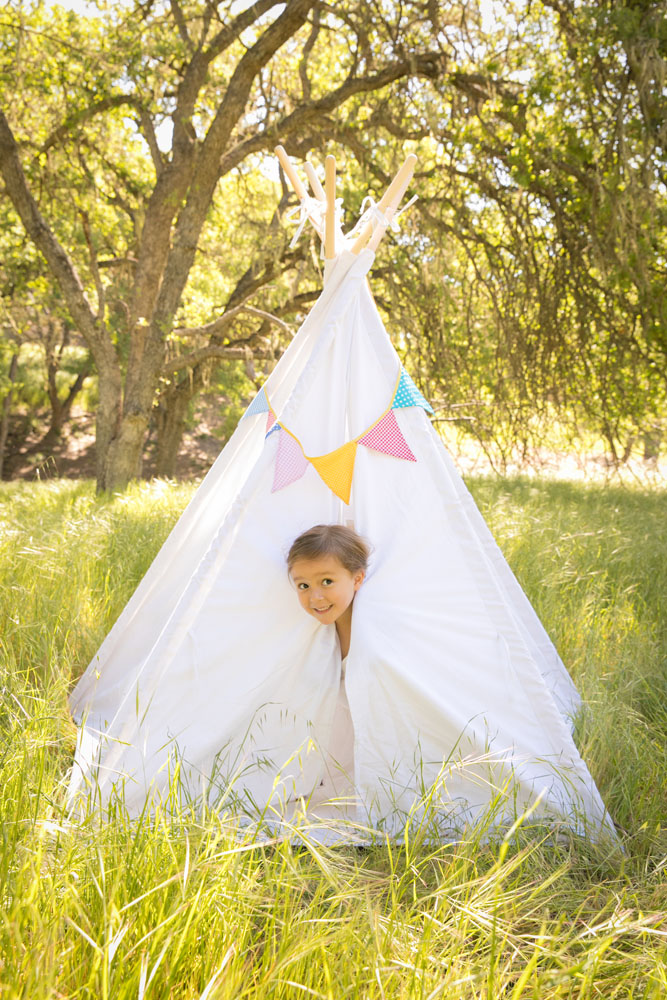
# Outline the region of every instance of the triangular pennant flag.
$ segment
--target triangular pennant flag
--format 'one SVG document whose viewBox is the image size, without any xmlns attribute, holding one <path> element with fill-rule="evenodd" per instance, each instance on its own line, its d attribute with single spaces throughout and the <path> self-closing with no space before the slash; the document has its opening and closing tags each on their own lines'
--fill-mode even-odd
<svg viewBox="0 0 667 1000">
<path fill-rule="evenodd" d="M 273 411 L 270 409 L 267 417 L 266 432 L 268 434 L 276 422 L 276 417 Z"/>
<path fill-rule="evenodd" d="M 326 485 L 341 499 L 347 504 L 349 503 L 356 453 L 357 441 L 350 441 L 334 451 L 324 455 L 310 458 L 311 462 Z"/>
<path fill-rule="evenodd" d="M 414 382 L 407 372 L 404 367 L 401 367 L 401 373 L 399 382 L 392 403 L 391 409 L 419 406 L 431 413 L 434 412 L 431 406 L 419 390 Z"/>
<path fill-rule="evenodd" d="M 372 449 L 410 461 L 417 461 L 408 445 L 399 427 L 392 409 L 367 433 L 357 442 Z"/>
<path fill-rule="evenodd" d="M 269 412 L 270 409 L 265 390 L 262 388 L 250 404 L 245 412 L 244 417 L 265 412 Z"/>
<path fill-rule="evenodd" d="M 289 433 L 281 429 L 280 433 L 274 470 L 274 478 L 272 488 L 272 492 L 278 491 L 291 483 L 301 478 L 305 472 L 308 465 L 308 460 L 304 455 L 300 445 Z"/>
</svg>

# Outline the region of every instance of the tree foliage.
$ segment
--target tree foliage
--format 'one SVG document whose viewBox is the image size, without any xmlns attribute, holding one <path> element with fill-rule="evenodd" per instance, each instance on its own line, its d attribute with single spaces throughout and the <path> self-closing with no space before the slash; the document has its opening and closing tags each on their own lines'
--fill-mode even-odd
<svg viewBox="0 0 667 1000">
<path fill-rule="evenodd" d="M 409 280 L 395 280 L 393 294 L 410 329 L 409 350 L 449 419 L 462 416 L 481 442 L 493 441 L 505 447 L 538 442 L 553 419 L 602 434 L 618 458 L 638 433 L 653 434 L 665 409 L 667 346 L 664 288 L 666 260 L 664 145 L 667 126 L 664 80 L 667 27 L 662 4 L 503 4 L 508 21 L 476 36 L 469 57 L 480 72 L 477 93 L 429 104 L 424 109 L 423 142 L 437 141 L 429 182 L 422 185 L 420 228 L 427 244 L 414 239 Z M 487 87 L 492 72 L 502 78 L 502 86 Z"/>
<path fill-rule="evenodd" d="M 666 335 L 665 330 L 665 20 L 662 2 L 516 1 L 490 7 L 473 0 L 450 3 L 260 1 L 248 7 L 202 0 L 100 5 L 97 18 L 15 0 L 2 13 L 0 82 L 15 95 L 0 114 L 2 285 L 4 307 L 14 313 L 35 302 L 69 324 L 70 335 L 88 351 L 98 379 L 98 485 L 118 486 L 137 473 L 148 428 L 157 428 L 158 471 L 170 474 L 193 397 L 227 370 L 237 391 L 252 390 L 289 338 L 281 320 L 295 325 L 317 292 L 319 248 L 306 238 L 289 248 L 285 212 L 294 202 L 271 163 L 271 148 L 280 140 L 294 157 L 321 156 L 332 147 L 340 159 L 349 222 L 369 190 L 378 197 L 405 152 L 418 152 L 417 205 L 377 258 L 373 286 L 380 304 L 391 314 L 396 342 L 438 406 L 438 418 L 459 422 L 485 446 L 536 443 L 552 421 L 601 433 L 618 455 L 638 433 L 655 433 L 665 408 Z"/>
</svg>

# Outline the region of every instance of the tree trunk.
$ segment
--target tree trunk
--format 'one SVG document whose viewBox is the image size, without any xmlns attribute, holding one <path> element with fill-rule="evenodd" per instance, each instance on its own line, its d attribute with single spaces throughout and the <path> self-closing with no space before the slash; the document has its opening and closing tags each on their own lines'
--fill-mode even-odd
<svg viewBox="0 0 667 1000">
<path fill-rule="evenodd" d="M 12 355 L 8 375 L 10 384 L 12 384 L 4 398 L 2 408 L 2 417 L 0 423 L 0 480 L 2 479 L 6 444 L 9 425 L 9 417 L 11 409 L 11 402 L 13 394 L 13 383 L 15 382 L 18 365 L 18 354 L 17 352 Z"/>
<path fill-rule="evenodd" d="M 121 418 L 118 431 L 111 440 L 104 460 L 102 489 L 111 490 L 121 490 L 133 480 L 141 476 L 143 446 L 148 426 L 148 418 L 142 413 L 131 413 Z"/>
<path fill-rule="evenodd" d="M 122 404 L 122 386 L 120 369 L 109 367 L 98 359 L 99 401 L 96 417 L 96 482 L 98 491 L 114 489 L 115 484 L 109 466 L 109 455 L 112 443 L 116 437 L 120 427 Z"/>
<path fill-rule="evenodd" d="M 149 325 L 140 323 L 135 326 L 131 340 L 124 391 L 121 396 L 120 378 L 109 386 L 110 403 L 113 407 L 109 412 L 110 420 L 104 427 L 111 431 L 105 450 L 99 457 L 100 468 L 102 473 L 102 489 L 122 489 L 133 479 L 141 475 L 144 442 L 147 434 L 160 372 L 164 359 L 164 340 L 155 323 Z M 102 394 L 100 390 L 100 410 L 102 407 Z M 110 374 L 115 375 L 115 368 Z"/>
<path fill-rule="evenodd" d="M 170 478 L 175 475 L 176 463 L 184 435 L 185 425 L 189 404 L 193 394 L 189 380 L 169 390 L 158 411 L 157 422 L 157 445 L 155 475 Z"/>
</svg>

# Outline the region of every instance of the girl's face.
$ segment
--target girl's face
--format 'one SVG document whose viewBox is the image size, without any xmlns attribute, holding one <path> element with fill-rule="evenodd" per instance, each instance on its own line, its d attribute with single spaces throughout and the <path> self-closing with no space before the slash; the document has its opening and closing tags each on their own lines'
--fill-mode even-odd
<svg viewBox="0 0 667 1000">
<path fill-rule="evenodd" d="M 323 556 L 315 559 L 298 559 L 293 563 L 290 574 L 296 588 L 300 604 L 309 614 L 323 624 L 333 624 L 350 608 L 356 592 L 362 584 L 365 574 L 363 569 L 351 574 L 334 556 Z"/>
</svg>

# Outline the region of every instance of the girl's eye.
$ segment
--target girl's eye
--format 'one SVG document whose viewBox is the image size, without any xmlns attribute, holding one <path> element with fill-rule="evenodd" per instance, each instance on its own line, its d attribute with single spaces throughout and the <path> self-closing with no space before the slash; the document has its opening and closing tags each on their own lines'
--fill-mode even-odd
<svg viewBox="0 0 667 1000">
<path fill-rule="evenodd" d="M 308 584 L 304 582 L 297 584 L 297 589 L 302 591 L 308 589 Z"/>
<path fill-rule="evenodd" d="M 334 581 L 330 578 L 324 578 L 322 582 L 323 582 L 323 584 L 327 586 L 333 584 Z"/>
</svg>

